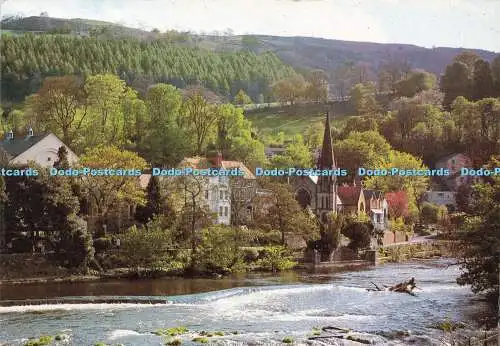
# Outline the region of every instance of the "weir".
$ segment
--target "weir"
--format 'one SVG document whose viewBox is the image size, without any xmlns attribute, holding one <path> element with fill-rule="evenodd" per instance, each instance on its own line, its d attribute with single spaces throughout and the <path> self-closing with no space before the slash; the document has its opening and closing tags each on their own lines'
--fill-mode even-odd
<svg viewBox="0 0 500 346">
<path fill-rule="evenodd" d="M 130 304 L 167 304 L 170 302 L 164 297 L 159 297 L 157 298 L 151 297 L 79 297 L 70 297 L 66 298 L 59 298 L 37 299 L 15 300 L 0 300 L 0 306 L 4 307 L 15 306 L 47 305 L 64 304 L 119 304 L 123 303 Z"/>
</svg>

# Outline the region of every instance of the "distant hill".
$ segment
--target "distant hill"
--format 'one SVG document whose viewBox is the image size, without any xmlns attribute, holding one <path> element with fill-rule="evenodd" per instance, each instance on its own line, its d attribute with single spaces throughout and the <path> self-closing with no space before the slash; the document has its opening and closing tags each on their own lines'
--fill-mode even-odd
<svg viewBox="0 0 500 346">
<path fill-rule="evenodd" d="M 381 65 L 391 62 L 403 63 L 410 68 L 421 69 L 440 75 L 455 56 L 464 51 L 471 51 L 491 62 L 497 53 L 483 50 L 439 47 L 430 49 L 408 44 L 384 44 L 365 42 L 355 42 L 307 37 L 284 37 L 259 35 L 245 36 L 229 36 L 199 35 L 188 33 L 180 33 L 176 35 L 169 32 L 172 41 L 182 45 L 195 46 L 217 51 L 232 51 L 249 50 L 259 53 L 266 51 L 274 52 L 279 58 L 299 71 L 303 69 L 314 69 L 318 68 L 327 71 L 332 83 L 336 83 L 338 68 L 348 65 L 355 65 L 364 66 L 367 79 L 375 80 Z M 134 37 L 140 39 L 153 39 L 161 37 L 162 33 L 156 33 L 107 22 L 83 19 L 67 19 L 36 16 L 23 18 L 8 18 L 1 21 L 2 30 L 8 30 L 10 34 L 18 34 L 24 32 L 44 33 L 64 28 L 71 34 L 83 36 L 105 30 L 107 37 Z"/>
<path fill-rule="evenodd" d="M 16 18 L 17 17 L 6 18 L 1 21 L 1 26 L 2 30 L 7 30 L 11 32 L 16 32 L 20 33 L 27 32 L 49 32 L 58 29 L 69 29 L 74 34 L 89 34 L 92 29 L 106 28 L 113 34 L 117 36 L 144 38 L 148 38 L 154 36 L 153 33 L 139 29 L 132 28 L 109 22 L 78 18 L 70 19 L 36 16 L 30 16 L 32 17 Z"/>
</svg>

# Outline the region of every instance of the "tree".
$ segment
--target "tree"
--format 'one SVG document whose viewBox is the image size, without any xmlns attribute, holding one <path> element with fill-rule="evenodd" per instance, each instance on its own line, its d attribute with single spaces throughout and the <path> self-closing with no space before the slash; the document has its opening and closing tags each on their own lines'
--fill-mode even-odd
<svg viewBox="0 0 500 346">
<path fill-rule="evenodd" d="M 421 211 L 421 215 L 420 213 L 422 223 L 427 225 L 432 224 L 436 224 L 438 221 L 439 207 L 436 205 L 431 203 L 425 202 L 422 204 Z"/>
<path fill-rule="evenodd" d="M 301 208 L 296 199 L 288 184 L 279 183 L 269 183 L 264 186 L 270 191 L 267 195 L 257 198 L 256 203 L 257 207 L 256 220 L 257 225 L 267 225 L 274 229 L 278 230 L 281 234 L 281 241 L 282 245 L 286 245 L 286 234 L 292 233 L 302 235 L 305 240 L 317 239 L 319 235 L 319 231 L 317 223 L 310 216 L 307 212 Z"/>
<path fill-rule="evenodd" d="M 323 138 L 322 133 L 323 129 L 323 125 L 322 124 L 318 122 L 310 125 L 306 128 L 304 136 L 304 144 L 308 147 L 310 151 L 313 151 L 317 149 L 321 146 Z"/>
<path fill-rule="evenodd" d="M 126 83 L 118 77 L 112 74 L 103 74 L 88 77 L 84 87 L 88 97 L 88 112 L 90 113 L 85 120 L 84 148 L 91 148 L 103 144 L 108 144 L 120 146 L 124 145 L 125 125 L 125 117 L 123 113 L 123 102 L 125 97 L 132 97 L 137 95 L 126 87 Z"/>
<path fill-rule="evenodd" d="M 207 273 L 212 273 L 225 274 L 237 271 L 242 268 L 243 262 L 243 254 L 239 247 L 244 246 L 244 240 L 240 236 L 240 228 L 233 228 L 221 225 L 213 225 L 202 231 L 201 240 L 199 250 L 196 254 L 195 258 L 196 266 L 200 270 Z"/>
<path fill-rule="evenodd" d="M 252 123 L 243 115 L 243 110 L 232 105 L 228 104 L 224 104 L 217 107 L 218 116 L 217 123 L 217 147 L 221 152 L 223 156 L 230 159 L 242 161 L 250 166 L 257 166 L 265 161 L 264 146 L 261 142 L 254 138 L 252 134 Z"/>
<path fill-rule="evenodd" d="M 389 209 L 389 216 L 394 219 L 402 217 L 404 218 L 408 216 L 409 213 L 408 208 L 409 204 L 408 197 L 404 191 L 398 191 L 394 192 L 389 192 L 385 194 L 385 198 L 386 198 Z"/>
<path fill-rule="evenodd" d="M 197 251 L 200 240 L 199 230 L 209 226 L 213 223 L 213 215 L 208 209 L 205 199 L 205 191 L 207 183 L 206 177 L 200 176 L 184 176 L 176 178 L 170 188 L 173 194 L 175 214 L 179 216 L 176 225 L 177 234 L 176 237 L 180 242 L 186 242 L 190 245 L 192 253 L 192 260 L 191 267 L 194 268 L 195 264 L 195 255 Z"/>
<path fill-rule="evenodd" d="M 375 86 L 371 83 L 365 83 L 363 84 L 359 83 L 354 86 L 351 90 L 350 95 L 351 99 L 349 100 L 354 107 L 358 115 L 362 115 L 374 113 L 378 110 L 378 105 L 375 98 Z"/>
<path fill-rule="evenodd" d="M 366 248 L 370 246 L 371 238 L 373 231 L 373 225 L 369 222 L 350 221 L 342 230 L 342 234 L 350 239 L 350 243 L 348 245 L 349 248 L 357 252 L 361 249 Z"/>
<path fill-rule="evenodd" d="M 334 151 L 336 156 L 337 164 L 341 167 L 347 169 L 349 178 L 351 181 L 357 174 L 358 168 L 363 167 L 365 168 L 372 167 L 375 163 L 384 158 L 388 158 L 391 147 L 383 137 L 376 131 L 355 132 L 350 133 L 346 139 L 338 141 L 334 144 Z"/>
<path fill-rule="evenodd" d="M 80 79 L 74 76 L 63 76 L 61 77 L 49 77 L 45 79 L 43 85 L 34 98 L 31 99 L 36 121 L 42 127 L 62 135 L 62 141 L 68 145 L 71 145 L 73 132 L 81 129 L 82 123 L 85 119 L 86 115 L 85 107 L 86 101 L 86 96 L 82 86 Z M 83 111 L 78 111 L 83 107 Z"/>
<path fill-rule="evenodd" d="M 10 176 L 5 178 L 7 201 L 5 206 L 6 228 L 9 232 L 7 238 L 17 237 L 24 233 L 28 233 L 33 251 L 35 250 L 39 241 L 43 239 L 52 244 L 53 248 L 59 249 L 61 235 L 70 230 L 70 219 L 75 216 L 80 207 L 77 197 L 73 195 L 71 188 L 66 179 L 52 179 L 46 170 L 35 165 L 30 167 L 38 170 L 39 176 Z"/>
<path fill-rule="evenodd" d="M 146 202 L 145 206 L 139 206 L 136 210 L 135 218 L 139 221 L 145 224 L 156 216 L 162 215 L 165 211 L 165 199 L 161 190 L 159 179 L 157 176 L 151 176 L 146 189 Z"/>
<path fill-rule="evenodd" d="M 73 215 L 68 218 L 68 223 L 66 228 L 60 230 L 56 247 L 60 261 L 67 266 L 74 268 L 81 268 L 82 272 L 86 274 L 88 273 L 89 266 L 96 262 L 94 257 L 95 251 L 93 244 L 93 239 L 91 234 L 87 228 L 87 221 L 77 216 Z"/>
<path fill-rule="evenodd" d="M 68 158 L 68 152 L 65 146 L 61 146 L 58 150 L 58 157 L 57 161 L 54 162 L 53 167 L 59 169 L 68 169 L 70 165 Z"/>
<path fill-rule="evenodd" d="M 475 62 L 474 67 L 474 72 L 472 82 L 472 95 L 474 100 L 478 100 L 494 96 L 494 82 L 491 68 L 488 62 L 484 60 L 480 59 Z"/>
<path fill-rule="evenodd" d="M 165 84 L 158 84 L 149 88 L 146 94 L 146 108 L 148 115 L 145 126 L 145 133 L 143 138 L 139 143 L 139 150 L 143 155 L 152 165 L 163 166 L 175 166 L 182 160 L 189 151 L 190 147 L 189 137 L 184 128 L 180 126 L 181 119 L 182 99 L 181 93 L 174 86 Z"/>
<path fill-rule="evenodd" d="M 234 103 L 238 105 L 242 105 L 251 104 L 253 103 L 252 99 L 246 94 L 244 90 L 240 89 L 234 98 Z"/>
<path fill-rule="evenodd" d="M 102 222 L 105 223 L 108 221 L 108 214 L 112 207 L 117 207 L 123 202 L 138 205 L 145 205 L 145 200 L 144 191 L 140 188 L 137 172 L 144 169 L 148 166 L 145 161 L 135 153 L 123 150 L 113 146 L 99 146 L 88 151 L 85 155 L 80 158 L 80 166 L 95 170 L 101 170 L 108 169 L 108 176 L 103 171 L 101 175 L 91 173 L 80 178 L 82 191 L 91 204 L 95 206 Z M 120 176 L 118 169 L 123 170 Z M 116 170 L 113 175 L 111 170 Z"/>
<path fill-rule="evenodd" d="M 272 92 L 275 98 L 279 101 L 283 103 L 289 102 L 292 105 L 294 105 L 296 101 L 303 97 L 306 89 L 306 81 L 302 75 L 295 75 L 279 81 L 271 85 Z"/>
<path fill-rule="evenodd" d="M 174 246 L 173 236 L 169 230 L 162 229 L 155 221 L 151 221 L 146 229 L 140 229 L 135 226 L 133 226 L 125 233 L 120 236 L 121 241 L 120 248 L 120 253 L 125 260 L 128 266 L 135 269 L 137 275 L 142 276 L 144 272 L 149 270 L 172 269 L 176 263 L 173 263 L 174 257 L 171 250 Z"/>
<path fill-rule="evenodd" d="M 301 135 L 296 135 L 291 143 L 287 145 L 285 153 L 282 155 L 278 155 L 272 158 L 271 160 L 274 167 L 286 168 L 293 167 L 300 168 L 304 168 L 311 167 L 312 163 L 312 158 L 311 153 L 309 149 L 305 144 Z"/>
<path fill-rule="evenodd" d="M 432 74 L 425 71 L 414 71 L 409 74 L 407 78 L 395 83 L 395 89 L 398 96 L 408 97 L 412 97 L 421 92 L 432 89 L 436 86 L 436 75 Z"/>
<path fill-rule="evenodd" d="M 481 59 L 479 55 L 473 52 L 469 51 L 464 51 L 456 56 L 454 59 L 454 62 L 462 63 L 467 67 L 468 73 L 468 78 L 471 79 L 473 75 L 474 71 L 474 66 L 477 61 Z"/>
<path fill-rule="evenodd" d="M 427 189 L 429 182 L 429 176 L 417 175 L 408 175 L 404 173 L 407 171 L 424 171 L 428 169 L 423 163 L 422 160 L 415 157 L 410 154 L 393 150 L 390 152 L 389 157 L 378 162 L 373 166 L 381 169 L 385 169 L 389 171 L 393 169 L 403 170 L 405 172 L 399 171 L 394 175 L 386 176 L 375 176 L 367 177 L 364 181 L 366 187 L 388 192 L 405 191 L 408 197 L 410 215 L 418 213 L 417 203 L 420 199 L 420 197 Z"/>
<path fill-rule="evenodd" d="M 473 293 L 484 293 L 489 298 L 495 309 L 498 309 L 498 300 L 499 296 L 498 285 L 500 253 L 500 177 L 496 176 L 489 179 L 483 184 L 474 185 L 473 198 L 474 203 L 471 207 L 471 212 L 467 214 L 466 220 L 461 226 L 461 230 L 464 232 L 461 238 L 460 256 L 463 271 L 457 281 L 460 285 L 471 285 Z M 498 158 L 492 157 L 488 164 L 488 168 L 499 167 L 500 163 Z"/>
<path fill-rule="evenodd" d="M 194 134 L 195 150 L 195 154 L 202 155 L 208 140 L 210 137 L 215 135 L 215 125 L 218 118 L 218 114 L 216 105 L 210 103 L 207 97 L 203 94 L 201 90 L 193 90 L 193 92 L 188 95 L 183 105 L 184 107 L 183 119 L 185 126 Z"/>
<path fill-rule="evenodd" d="M 491 65 L 493 79 L 494 81 L 494 92 L 495 92 L 494 96 L 496 97 L 500 97 L 500 55 L 497 55 L 493 61 Z"/>
<path fill-rule="evenodd" d="M 443 106 L 447 109 L 449 109 L 454 100 L 459 96 L 463 96 L 470 99 L 471 85 L 470 86 L 469 72 L 468 67 L 463 63 L 459 62 L 455 62 L 452 64 L 447 66 L 444 74 L 441 81 L 441 89 L 444 93 L 444 97 Z"/>
<path fill-rule="evenodd" d="M 307 82 L 305 90 L 305 97 L 309 100 L 317 102 L 326 102 L 328 98 L 328 79 L 326 73 L 322 70 L 313 70 L 306 74 L 306 82 Z"/>
<path fill-rule="evenodd" d="M 241 37 L 241 42 L 244 49 L 252 52 L 257 50 L 260 46 L 261 44 L 257 37 L 250 35 L 245 35 Z"/>
</svg>

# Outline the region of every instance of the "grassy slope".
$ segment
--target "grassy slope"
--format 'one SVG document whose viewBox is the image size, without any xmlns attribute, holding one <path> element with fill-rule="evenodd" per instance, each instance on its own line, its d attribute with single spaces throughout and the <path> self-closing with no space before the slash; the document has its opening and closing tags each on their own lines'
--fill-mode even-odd
<svg viewBox="0 0 500 346">
<path fill-rule="evenodd" d="M 311 105 L 303 105 L 289 106 L 251 111 L 246 111 L 246 117 L 252 122 L 253 126 L 259 130 L 264 135 L 276 135 L 280 132 L 284 133 L 286 137 L 292 137 L 293 135 L 302 133 L 311 125 L 317 123 L 323 124 L 325 117 L 326 106 L 322 105 L 313 104 Z M 332 119 L 332 126 L 341 128 L 348 117 L 347 113 L 336 113 Z"/>
</svg>

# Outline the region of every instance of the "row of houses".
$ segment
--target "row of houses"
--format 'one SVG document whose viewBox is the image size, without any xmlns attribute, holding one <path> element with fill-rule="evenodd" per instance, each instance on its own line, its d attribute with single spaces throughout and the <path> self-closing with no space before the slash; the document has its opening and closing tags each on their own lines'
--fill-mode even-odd
<svg viewBox="0 0 500 346">
<path fill-rule="evenodd" d="M 308 176 L 291 178 L 290 183 L 293 187 L 297 200 L 303 208 L 310 208 L 324 226 L 330 213 L 367 214 L 376 229 L 388 230 L 389 208 L 384 192 L 365 188 L 358 182 L 351 185 L 339 185 L 335 176 Z M 207 157 L 193 157 L 184 159 L 179 166 L 203 169 L 207 168 L 240 169 L 244 174 L 238 177 L 220 176 L 204 177 L 202 195 L 208 209 L 213 213 L 216 223 L 229 225 L 235 222 L 234 218 L 238 218 L 238 223 L 245 223 L 252 219 L 256 207 L 254 203 L 255 197 L 271 193 L 258 187 L 256 176 L 241 162 L 225 160 L 219 152 Z M 63 145 L 67 150 L 70 163 L 78 163 L 78 156 L 52 133 L 35 135 L 30 128 L 26 137 L 16 137 L 11 130 L 0 144 L 3 154 L 4 165 L 26 164 L 34 162 L 43 167 L 51 167 L 57 161 L 59 148 Z M 437 162 L 436 168 L 447 168 L 452 174 L 443 181 L 443 186 L 447 186 L 448 190 L 428 191 L 424 198 L 430 202 L 451 207 L 456 206 L 456 189 L 463 184 L 471 184 L 470 178 L 460 176 L 459 168 L 473 164 L 465 154 L 453 154 Z M 316 154 L 317 159 L 316 168 L 330 170 L 336 168 L 328 113 L 322 147 Z M 109 231 L 124 229 L 134 223 L 135 205 L 123 204 L 114 208 L 110 215 L 110 222 L 106 226 Z M 97 227 L 93 223 L 99 216 L 95 207 L 90 203 L 84 207 L 88 217 L 89 227 Z M 139 179 L 139 183 L 145 190 L 151 178 L 151 174 L 143 174 Z M 4 228 L 0 226 L 0 248 L 5 246 Z M 282 150 L 273 151 L 273 155 L 282 154 Z"/>
</svg>

